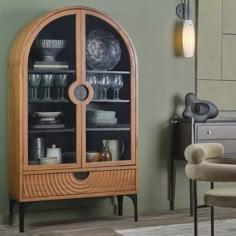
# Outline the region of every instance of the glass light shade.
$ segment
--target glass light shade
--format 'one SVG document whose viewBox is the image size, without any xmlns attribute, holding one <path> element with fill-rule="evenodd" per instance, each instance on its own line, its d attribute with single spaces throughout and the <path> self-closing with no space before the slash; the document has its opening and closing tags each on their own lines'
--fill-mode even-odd
<svg viewBox="0 0 236 236">
<path fill-rule="evenodd" d="M 195 35 L 194 26 L 192 20 L 184 20 L 183 23 L 182 40 L 183 51 L 184 57 L 193 57 L 195 48 Z"/>
</svg>

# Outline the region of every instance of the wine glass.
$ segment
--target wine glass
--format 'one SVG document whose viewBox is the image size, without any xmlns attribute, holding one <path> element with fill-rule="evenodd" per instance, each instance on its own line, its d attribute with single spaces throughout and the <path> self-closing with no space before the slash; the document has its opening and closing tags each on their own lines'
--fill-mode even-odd
<svg viewBox="0 0 236 236">
<path fill-rule="evenodd" d="M 119 91 L 123 86 L 123 79 L 122 74 L 115 74 L 111 83 L 111 87 L 114 91 L 114 99 L 120 100 L 118 99 L 120 99 L 119 96 Z"/>
<path fill-rule="evenodd" d="M 37 89 L 40 83 L 41 79 L 41 75 L 39 74 L 29 74 L 28 77 L 29 84 L 30 90 L 30 99 L 36 100 L 38 98 L 37 95 L 38 97 L 37 93 Z"/>
<path fill-rule="evenodd" d="M 96 74 L 90 73 L 88 74 L 87 75 L 87 79 L 88 83 L 92 86 L 94 93 L 94 99 L 98 98 L 97 97 L 97 88 L 96 90 L 98 83 L 98 79 Z"/>
<path fill-rule="evenodd" d="M 44 98 L 42 99 L 47 99 L 45 100 L 51 99 L 50 92 L 50 88 L 52 87 L 53 83 L 54 75 L 52 74 L 42 74 L 42 87 L 46 88 L 44 90 Z"/>
<path fill-rule="evenodd" d="M 65 99 L 64 94 L 64 89 L 67 85 L 68 79 L 68 75 L 66 74 L 58 74 L 55 78 L 55 85 L 57 88 L 57 98 L 59 99 L 63 99 L 61 100 Z"/>
<path fill-rule="evenodd" d="M 111 80 L 110 75 L 106 74 L 102 74 L 98 81 L 98 85 L 104 90 L 104 99 L 107 99 L 107 90 L 110 88 L 111 84 Z"/>
</svg>

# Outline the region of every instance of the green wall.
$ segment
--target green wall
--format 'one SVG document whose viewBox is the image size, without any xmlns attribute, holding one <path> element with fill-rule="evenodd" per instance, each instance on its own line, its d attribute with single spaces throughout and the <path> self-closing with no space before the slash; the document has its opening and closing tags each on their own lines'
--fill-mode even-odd
<svg viewBox="0 0 236 236">
<path fill-rule="evenodd" d="M 179 20 L 175 13 L 175 9 L 180 0 L 79 0 L 56 0 L 52 1 L 44 0 L 37 1 L 27 0 L 0 0 L 0 27 L 1 31 L 0 48 L 0 105 L 1 109 L 0 130 L 0 148 L 1 152 L 0 159 L 0 223 L 5 221 L 8 207 L 7 186 L 7 137 L 8 133 L 7 126 L 7 103 L 8 99 L 7 86 L 7 67 L 9 50 L 18 31 L 28 22 L 34 18 L 49 11 L 68 5 L 84 5 L 99 9 L 109 14 L 123 26 L 132 39 L 137 51 L 139 66 L 139 209 L 140 213 L 157 210 L 165 210 L 169 208 L 168 197 L 168 166 L 170 157 L 171 139 L 171 131 L 169 123 L 170 117 L 177 113 L 181 114 L 183 106 L 175 107 L 183 102 L 184 95 L 188 92 L 195 90 L 195 58 L 188 59 L 175 56 L 174 43 L 174 35 L 176 23 Z M 112 214 L 114 202 L 110 199 L 83 200 L 67 202 L 39 204 L 35 208 L 31 207 L 29 211 L 40 210 L 70 208 L 78 205 L 78 210 L 57 211 L 53 211 L 49 214 L 37 214 L 45 220 L 45 216 L 72 218 L 76 216 L 89 217 Z M 184 173 L 184 163 L 179 163 L 177 174 L 176 208 L 188 208 L 188 181 Z M 133 211 L 130 202 L 126 200 L 125 214 L 131 215 Z M 192 12 L 194 13 L 194 0 L 191 1 Z"/>
</svg>

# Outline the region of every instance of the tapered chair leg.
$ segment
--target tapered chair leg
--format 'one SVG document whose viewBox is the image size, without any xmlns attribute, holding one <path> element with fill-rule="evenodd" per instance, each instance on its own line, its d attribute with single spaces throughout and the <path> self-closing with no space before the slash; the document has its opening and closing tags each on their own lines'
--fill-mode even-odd
<svg viewBox="0 0 236 236">
<path fill-rule="evenodd" d="M 190 201 L 190 216 L 193 216 L 193 206 L 194 208 L 193 199 L 193 180 L 191 179 L 189 179 L 189 187 Z"/>
<path fill-rule="evenodd" d="M 194 223 L 194 236 L 198 236 L 198 222 L 197 207 L 197 181 L 195 180 L 193 180 L 193 203 L 194 207 L 193 207 Z"/>
<path fill-rule="evenodd" d="M 210 185 L 211 189 L 214 189 L 214 182 L 211 182 Z"/>
<path fill-rule="evenodd" d="M 211 236 L 214 236 L 214 207 L 211 207 Z"/>
<path fill-rule="evenodd" d="M 176 178 L 176 161 L 173 156 L 171 162 L 170 174 L 169 187 L 169 196 L 170 206 L 170 210 L 174 210 L 175 204 L 175 194 Z"/>
</svg>

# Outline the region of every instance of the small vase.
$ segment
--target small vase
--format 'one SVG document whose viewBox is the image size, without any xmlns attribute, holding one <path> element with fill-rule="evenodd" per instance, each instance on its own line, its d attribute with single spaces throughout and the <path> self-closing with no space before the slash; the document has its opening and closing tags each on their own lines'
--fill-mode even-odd
<svg viewBox="0 0 236 236">
<path fill-rule="evenodd" d="M 100 160 L 103 161 L 112 161 L 112 155 L 110 151 L 108 146 L 103 146 L 101 151 L 100 154 Z"/>
</svg>

